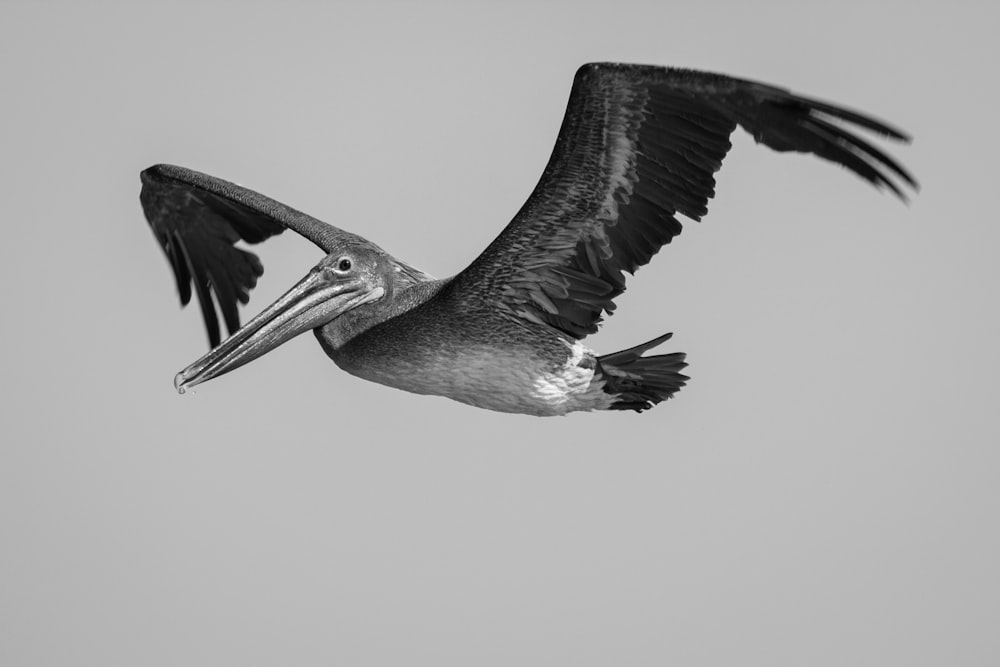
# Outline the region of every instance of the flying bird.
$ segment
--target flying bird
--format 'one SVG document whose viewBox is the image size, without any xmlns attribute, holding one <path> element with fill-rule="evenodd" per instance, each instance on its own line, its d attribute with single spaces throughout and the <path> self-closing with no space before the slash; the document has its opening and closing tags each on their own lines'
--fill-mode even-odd
<svg viewBox="0 0 1000 667">
<path fill-rule="evenodd" d="M 684 353 L 643 355 L 671 337 L 669 333 L 626 350 L 599 356 L 581 342 L 615 309 L 614 299 L 625 291 L 625 280 L 682 231 L 679 215 L 699 222 L 714 194 L 714 176 L 731 146 L 730 136 L 738 125 L 773 150 L 811 153 L 849 169 L 879 189 L 887 189 L 905 201 L 907 189 L 918 190 L 917 182 L 898 162 L 857 133 L 860 129 L 890 140 L 910 141 L 904 133 L 870 116 L 754 81 L 689 70 L 637 65 L 601 63 L 583 65 L 576 74 L 555 148 L 533 193 L 498 237 L 464 271 L 440 280 L 391 255 L 377 245 L 246 188 L 186 168 L 160 164 L 141 172 L 143 211 L 172 268 L 183 306 L 197 293 L 212 349 L 175 376 L 178 392 L 236 369 L 309 329 L 335 364 L 354 376 L 415 393 L 438 395 L 490 410 L 544 416 L 603 409 L 643 411 L 673 396 L 686 383 Z M 236 302 L 246 303 L 264 268 L 256 255 L 234 244 L 262 242 L 288 228 L 316 244 L 325 255 L 300 282 L 241 328 Z M 219 313 L 231 336 L 221 341 Z"/>
</svg>

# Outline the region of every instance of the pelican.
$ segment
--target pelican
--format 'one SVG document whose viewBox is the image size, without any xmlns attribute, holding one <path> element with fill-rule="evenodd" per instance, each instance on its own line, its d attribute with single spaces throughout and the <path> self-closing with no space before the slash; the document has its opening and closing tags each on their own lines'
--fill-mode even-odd
<svg viewBox="0 0 1000 667">
<path fill-rule="evenodd" d="M 178 392 L 229 372 L 311 329 L 332 362 L 351 375 L 409 392 L 441 396 L 489 410 L 545 416 L 592 410 L 645 410 L 673 396 L 686 382 L 684 353 L 643 356 L 672 336 L 668 333 L 625 350 L 599 356 L 582 342 L 615 308 L 614 299 L 625 291 L 625 280 L 682 231 L 679 215 L 700 222 L 714 193 L 714 176 L 731 146 L 730 136 L 738 125 L 771 150 L 811 153 L 836 163 L 906 202 L 906 188 L 918 191 L 918 183 L 899 163 L 856 133 L 860 129 L 891 140 L 910 141 L 906 134 L 872 117 L 758 82 L 691 70 L 628 64 L 594 63 L 578 69 L 553 152 L 537 186 L 506 228 L 472 263 L 454 277 L 436 279 L 358 235 L 340 229 L 244 187 L 185 168 L 160 163 L 141 172 L 141 203 L 146 217 L 173 270 L 183 307 L 197 293 L 211 350 L 175 376 Z M 241 328 L 236 302 L 246 303 L 264 268 L 256 255 L 234 244 L 262 242 L 288 228 L 316 244 L 326 255 L 298 283 Z M 221 341 L 219 313 L 231 336 Z"/>
</svg>

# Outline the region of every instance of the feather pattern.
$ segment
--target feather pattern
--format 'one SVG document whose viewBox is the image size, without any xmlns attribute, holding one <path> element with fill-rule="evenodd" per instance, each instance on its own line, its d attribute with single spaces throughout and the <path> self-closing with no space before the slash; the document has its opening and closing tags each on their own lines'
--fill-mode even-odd
<svg viewBox="0 0 1000 667">
<path fill-rule="evenodd" d="M 186 168 L 161 164 L 146 169 L 140 174 L 142 185 L 140 199 L 145 215 L 173 270 L 182 306 L 190 302 L 193 285 L 199 301 L 211 347 L 217 346 L 221 339 L 216 304 L 231 335 L 240 326 L 237 302 L 245 304 L 263 271 L 263 266 L 256 254 L 235 246 L 241 240 L 255 245 L 289 228 L 311 241 L 326 253 L 348 246 L 364 246 L 386 255 L 394 267 L 396 286 L 407 286 L 432 280 L 431 276 L 390 256 L 373 243 L 361 237 L 328 224 L 247 188 Z"/>
<path fill-rule="evenodd" d="M 759 142 L 776 150 L 812 153 L 847 167 L 879 188 L 887 188 L 905 200 L 899 181 L 916 188 L 916 180 L 896 162 L 840 124 L 853 125 L 894 140 L 909 140 L 902 132 L 870 117 L 820 101 L 797 96 L 784 89 L 723 75 L 641 65 L 587 64 L 578 70 L 555 148 L 535 190 L 505 230 L 439 297 L 452 299 L 458 307 L 481 309 L 486 305 L 519 322 L 548 325 L 578 340 L 596 331 L 603 314 L 614 311 L 614 299 L 625 290 L 625 273 L 633 273 L 682 230 L 677 214 L 699 221 L 707 212 L 707 202 L 714 195 L 715 175 L 731 146 L 730 135 L 739 124 Z"/>
</svg>

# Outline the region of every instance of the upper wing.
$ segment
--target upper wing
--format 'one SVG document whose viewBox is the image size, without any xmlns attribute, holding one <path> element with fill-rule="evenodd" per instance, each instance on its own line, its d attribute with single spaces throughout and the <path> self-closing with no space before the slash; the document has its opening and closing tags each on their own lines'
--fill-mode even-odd
<svg viewBox="0 0 1000 667">
<path fill-rule="evenodd" d="M 624 271 L 632 273 L 682 230 L 677 213 L 700 221 L 714 192 L 714 175 L 731 146 L 729 138 L 737 124 L 773 150 L 812 153 L 845 166 L 878 187 L 885 187 L 906 199 L 896 179 L 916 189 L 915 179 L 891 158 L 841 125 L 854 125 L 892 139 L 909 141 L 904 134 L 875 119 L 771 86 L 715 74 L 639 65 L 587 64 L 578 70 L 556 145 L 540 181 L 518 214 L 491 245 L 454 280 L 448 294 L 464 306 L 486 303 L 516 317 L 552 326 L 578 339 L 596 331 L 602 312 L 614 310 L 613 299 L 625 290 Z"/>
<path fill-rule="evenodd" d="M 190 302 L 192 281 L 196 289 L 212 348 L 220 342 L 220 330 L 212 292 L 231 334 L 240 327 L 236 302 L 247 303 L 250 291 L 264 270 L 257 255 L 233 246 L 238 241 L 258 243 L 288 228 L 299 233 L 328 253 L 339 244 L 348 242 L 375 246 L 363 238 L 334 227 L 253 191 L 223 180 L 181 167 L 160 164 L 141 171 L 142 190 L 139 196 L 146 218 L 169 260 L 175 275 L 182 305 Z"/>
</svg>

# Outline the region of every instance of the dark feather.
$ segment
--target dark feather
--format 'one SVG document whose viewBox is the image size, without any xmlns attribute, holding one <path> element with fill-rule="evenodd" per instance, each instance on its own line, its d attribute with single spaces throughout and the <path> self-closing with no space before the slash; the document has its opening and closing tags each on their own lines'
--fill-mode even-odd
<svg viewBox="0 0 1000 667">
<path fill-rule="evenodd" d="M 226 181 L 191 170 L 170 165 L 156 165 L 141 172 L 142 188 L 140 198 L 147 219 L 173 269 L 182 306 L 190 302 L 194 284 L 211 346 L 215 347 L 221 340 L 217 309 L 221 313 L 230 334 L 240 327 L 237 302 L 245 304 L 263 271 L 258 255 L 234 246 L 237 242 L 259 243 L 287 228 L 300 234 L 328 253 L 335 248 L 351 244 L 379 248 L 367 240 L 327 224 L 258 193 Z M 425 274 L 388 256 L 395 263 L 397 283 L 406 285 L 431 279 Z"/>
<path fill-rule="evenodd" d="M 613 299 L 625 290 L 624 272 L 633 273 L 682 230 L 677 214 L 697 220 L 706 214 L 708 201 L 714 194 L 714 175 L 731 146 L 730 135 L 739 124 L 759 142 L 779 151 L 806 152 L 839 163 L 880 188 L 885 187 L 905 199 L 901 184 L 916 188 L 916 181 L 894 159 L 847 129 L 850 125 L 896 140 L 908 141 L 907 135 L 878 120 L 827 103 L 797 96 L 781 88 L 721 75 L 677 69 L 633 65 L 589 64 L 577 71 L 563 123 L 552 154 L 536 188 L 509 225 L 472 264 L 457 276 L 446 295 L 459 307 L 481 307 L 486 304 L 517 320 L 545 323 L 577 339 L 596 331 L 602 315 L 614 311 Z"/>
</svg>

